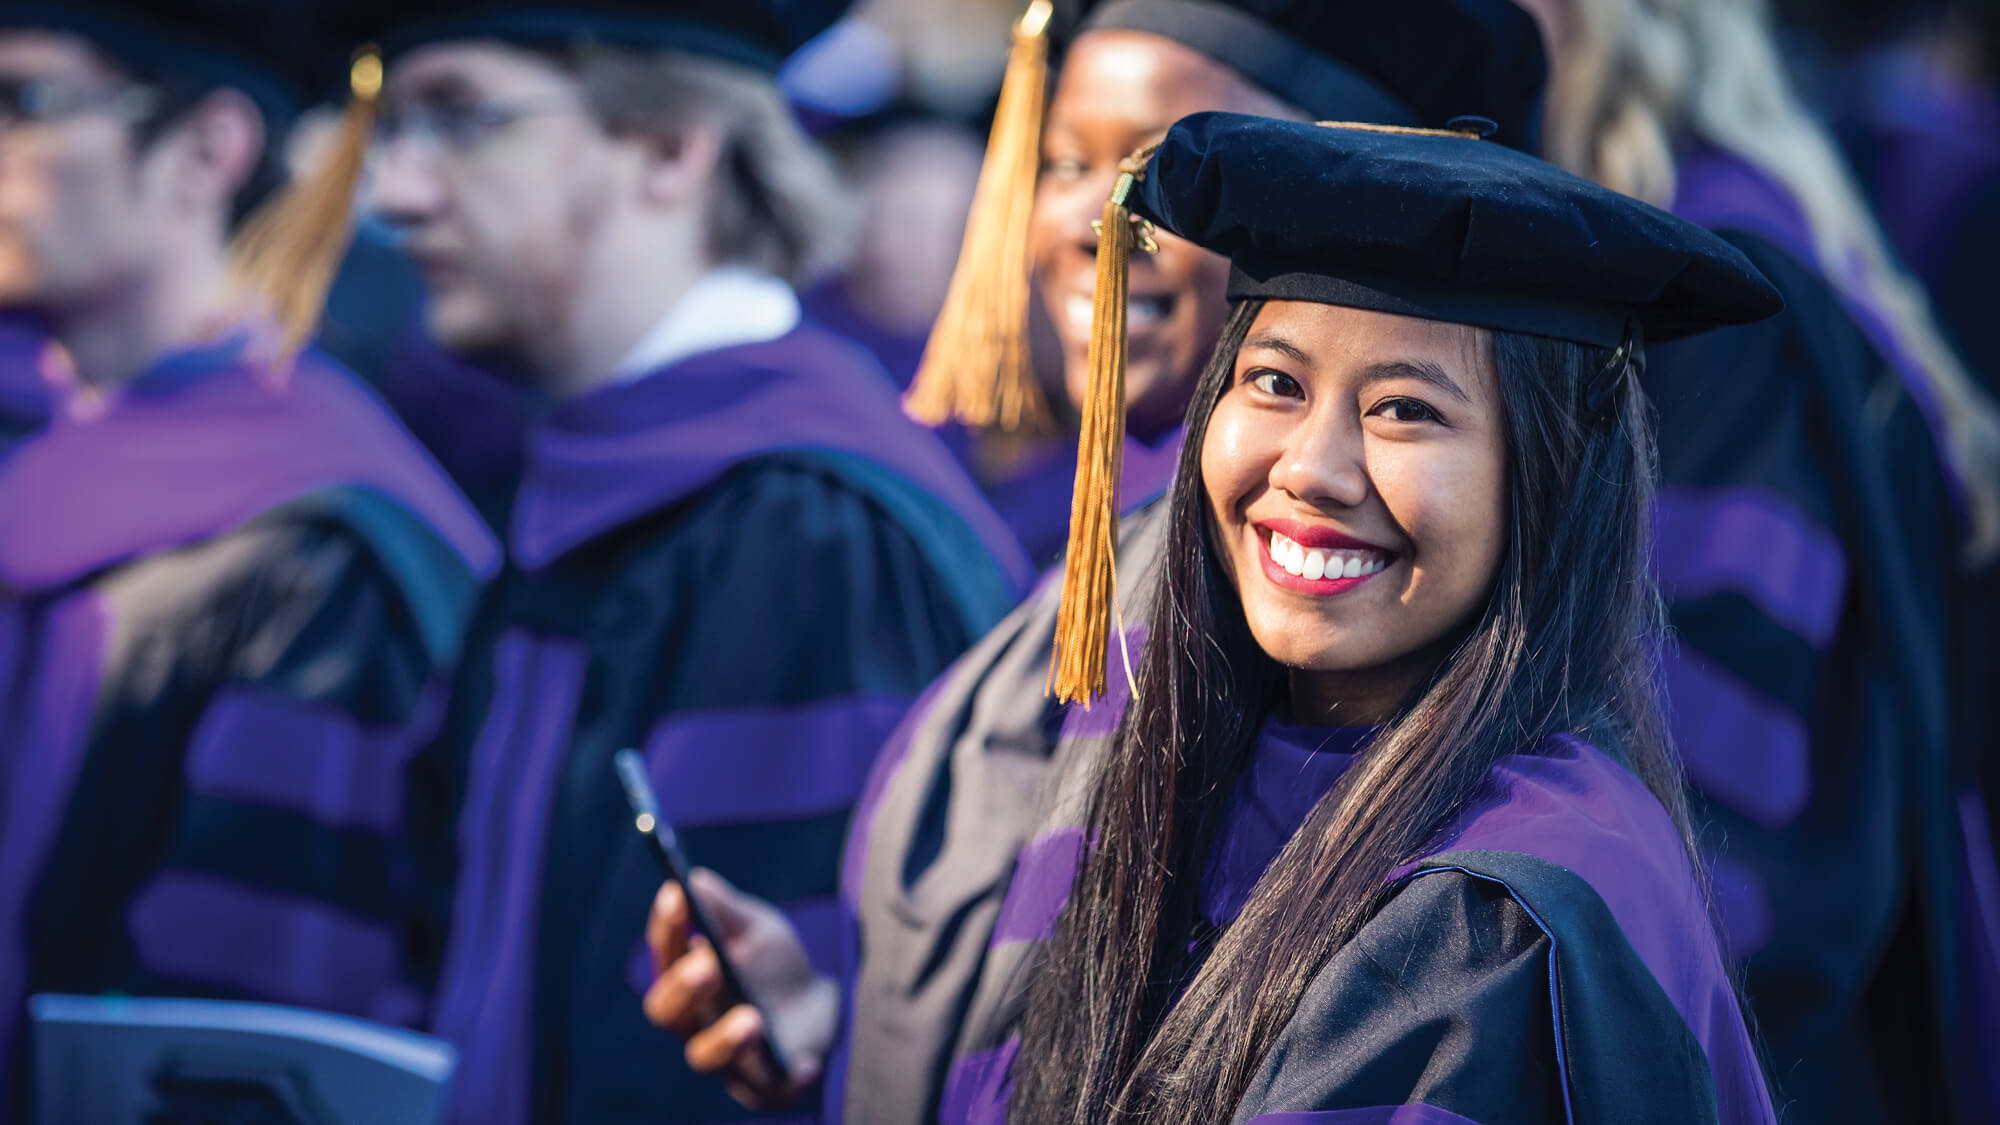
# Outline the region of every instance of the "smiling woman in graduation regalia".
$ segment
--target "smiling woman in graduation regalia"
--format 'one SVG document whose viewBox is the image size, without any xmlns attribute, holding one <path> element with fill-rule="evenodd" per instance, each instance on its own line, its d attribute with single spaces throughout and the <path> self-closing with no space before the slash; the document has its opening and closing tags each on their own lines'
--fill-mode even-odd
<svg viewBox="0 0 2000 1125">
<path fill-rule="evenodd" d="M 1701 229 L 1473 135 L 1201 114 L 1178 123 L 1107 204 L 1083 464 L 1110 463 L 1118 383 L 1124 258 L 1163 228 L 1230 257 L 1232 314 L 1190 409 L 1187 441 L 1167 504 L 1165 554 L 1142 592 L 1135 636 L 1111 640 L 1111 490 L 1081 500 L 1065 580 L 1054 687 L 1085 698 L 1113 694 L 1069 715 L 1058 793 L 1013 873 L 969 1005 L 941 1029 L 916 1021 L 900 1050 L 957 1056 L 932 1117 L 949 1122 L 1772 1122 L 1775 1114 L 1709 913 L 1655 684 L 1662 614 L 1649 574 L 1653 460 L 1648 405 L 1637 379 L 1647 341 L 1771 316 L 1779 297 L 1740 253 Z M 844 1106 L 853 1121 L 899 1118 L 906 1093 L 850 1082 Z M 943 827 L 946 836 L 978 834 L 982 818 L 968 808 Z M 732 1077 L 754 1084 L 753 1056 L 735 1056 Z"/>
<path fill-rule="evenodd" d="M 224 1 L 176 5 L 168 18 L 144 4 L 0 5 L 0 69 L 10 94 L 4 232 L 4 300 L 37 315 L 62 352 L 39 355 L 17 440 L 0 450 L 0 999 L 0 1089 L 26 1096 L 4 1073 L 18 1062 L 30 991 L 205 995 L 310 1005 L 409 1025 L 422 1019 L 426 998 L 401 957 L 412 865 L 396 840 L 404 805 L 401 772 L 412 748 L 436 731 L 443 687 L 480 579 L 497 567 L 499 551 L 468 505 L 378 400 L 320 352 L 296 349 L 319 309 L 313 279 L 337 257 L 347 202 L 313 176 L 275 197 L 245 231 L 298 207 L 299 194 L 334 199 L 322 246 L 246 241 L 234 284 L 223 239 L 233 214 L 260 192 L 259 152 L 279 145 L 301 87 L 316 81 L 310 8 Z"/>
<path fill-rule="evenodd" d="M 781 61 L 840 14 L 844 3 L 708 2 L 559 5 L 429 3 L 398 14 L 380 33 L 388 64 L 373 201 L 427 278 L 426 326 L 439 345 L 532 385 L 552 402 L 529 428 L 508 534 L 508 565 L 476 615 L 445 735 L 416 765 L 425 796 L 414 816 L 435 868 L 438 998 L 432 1027 L 461 1047 L 453 1115 L 482 1122 L 706 1122 L 741 1113 L 720 1090 L 688 1073 L 671 1038 L 644 1023 L 637 1000 L 650 974 L 640 932 L 659 872 L 635 835 L 611 763 L 618 750 L 638 748 L 690 857 L 783 907 L 823 966 L 838 960 L 837 860 L 852 805 L 887 734 L 923 686 L 1010 605 L 1022 567 L 1017 548 L 939 440 L 904 417 L 890 384 L 860 348 L 802 320 L 792 284 L 829 260 L 842 216 L 827 163 L 793 122 L 774 77 Z"/>
<path fill-rule="evenodd" d="M 1177 125 L 1106 215 L 1108 280 L 1149 221 L 1231 257 L 1234 312 L 1189 413 L 1189 438 L 1169 500 L 1166 558 L 1148 595 L 1134 697 L 1071 713 L 1073 750 L 1057 803 L 1014 874 L 940 1113 L 946 1121 L 1091 1121 L 1113 1106 L 1143 1121 L 1332 1120 L 1770 1122 L 1773 1109 L 1706 910 L 1679 780 L 1654 689 L 1661 618 L 1648 573 L 1652 456 L 1647 403 L 1634 375 L 1647 339 L 1668 339 L 1777 312 L 1777 295 L 1739 253 L 1704 231 L 1499 146 L 1470 138 L 1200 114 Z M 1077 540 L 1068 563 L 1055 686 L 1089 696 L 1104 682 L 1109 544 Z M 1116 305 L 1103 303 L 1093 391 L 1116 393 Z M 1101 457 L 1105 435 L 1086 425 L 1085 464 Z"/>
</svg>

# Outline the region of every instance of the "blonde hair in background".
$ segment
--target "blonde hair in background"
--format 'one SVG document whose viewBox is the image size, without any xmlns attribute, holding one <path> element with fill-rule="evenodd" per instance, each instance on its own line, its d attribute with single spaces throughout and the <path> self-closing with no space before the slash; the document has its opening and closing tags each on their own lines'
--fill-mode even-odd
<svg viewBox="0 0 2000 1125">
<path fill-rule="evenodd" d="M 578 46 L 561 55 L 607 129 L 615 132 L 667 134 L 698 121 L 713 121 L 721 135 L 716 184 L 710 204 L 710 252 L 716 261 L 751 266 L 800 285 L 844 267 L 852 251 L 860 217 L 860 203 L 843 180 L 829 154 L 800 128 L 775 79 L 746 67 L 679 51 L 643 51 L 592 43 Z"/>
<path fill-rule="evenodd" d="M 1799 102 L 1776 52 L 1762 0 L 1554 0 L 1561 6 L 1563 30 L 1553 63 L 1544 127 L 1547 156 L 1567 169 L 1662 207 L 1672 204 L 1676 186 L 1671 138 L 1683 130 L 1731 152 L 1786 188 L 1797 199 L 1813 237 L 1819 264 L 1831 283 L 1881 310 L 1914 356 L 1939 408 L 1943 454 L 1966 483 L 1969 505 L 1966 562 L 1981 565 L 2000 555 L 2000 411 L 1942 337 L 1920 284 L 1901 269 L 1829 136 Z"/>
</svg>

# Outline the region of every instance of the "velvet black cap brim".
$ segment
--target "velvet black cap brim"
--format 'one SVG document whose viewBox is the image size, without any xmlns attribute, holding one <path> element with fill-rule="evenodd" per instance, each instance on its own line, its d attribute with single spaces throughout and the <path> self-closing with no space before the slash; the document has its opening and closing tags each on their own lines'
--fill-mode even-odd
<svg viewBox="0 0 2000 1125">
<path fill-rule="evenodd" d="M 1615 348 L 1633 318 L 1652 342 L 1764 319 L 1783 309 L 1778 291 L 1731 244 L 1695 225 L 1501 145 L 1468 137 L 1376 132 L 1221 113 L 1202 113 L 1174 125 L 1127 200 L 1135 214 L 1233 261 L 1230 297 L 1319 301 Z"/>
</svg>

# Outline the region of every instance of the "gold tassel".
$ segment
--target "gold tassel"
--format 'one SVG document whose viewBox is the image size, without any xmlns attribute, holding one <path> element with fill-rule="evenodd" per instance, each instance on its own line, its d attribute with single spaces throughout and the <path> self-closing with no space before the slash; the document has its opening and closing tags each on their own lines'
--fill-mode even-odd
<svg viewBox="0 0 2000 1125">
<path fill-rule="evenodd" d="M 352 235 L 354 196 L 367 154 L 383 77 L 383 62 L 374 47 L 359 51 L 350 69 L 350 95 L 333 144 L 316 169 L 304 170 L 244 222 L 230 247 L 237 290 L 252 303 L 254 313 L 273 323 L 278 334 L 276 354 L 270 357 L 279 367 L 289 363 L 316 331 L 329 290 Z"/>
<path fill-rule="evenodd" d="M 1049 687 L 1059 701 L 1090 703 L 1105 694 L 1109 636 L 1116 607 L 1115 561 L 1119 515 L 1117 493 L 1122 468 L 1129 262 L 1133 248 L 1156 252 L 1151 225 L 1135 218 L 1124 204 L 1153 150 L 1149 146 L 1121 162 L 1121 175 L 1096 227 L 1098 233 L 1093 318 L 1070 531 Z M 1125 671 L 1132 676 L 1128 652 Z"/>
<path fill-rule="evenodd" d="M 939 315 L 904 403 L 913 418 L 933 426 L 955 420 L 977 427 L 1007 430 L 1046 428 L 1051 414 L 1032 372 L 1028 351 L 1029 227 L 1040 158 L 1040 139 L 1047 83 L 1047 27 L 1053 11 L 1051 0 L 1034 0 L 1016 28 L 982 168 L 968 216 L 960 253 Z"/>
</svg>

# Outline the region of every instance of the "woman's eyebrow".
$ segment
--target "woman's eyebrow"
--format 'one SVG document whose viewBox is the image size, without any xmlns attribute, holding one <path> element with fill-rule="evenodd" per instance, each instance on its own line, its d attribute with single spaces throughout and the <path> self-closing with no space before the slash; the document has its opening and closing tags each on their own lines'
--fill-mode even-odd
<svg viewBox="0 0 2000 1125">
<path fill-rule="evenodd" d="M 1443 368 L 1429 361 L 1419 360 L 1404 360 L 1373 364 L 1363 370 L 1360 380 L 1363 386 L 1386 379 L 1414 379 L 1430 385 L 1468 404 L 1473 400 Z"/>
<path fill-rule="evenodd" d="M 1264 349 L 1278 352 L 1299 365 L 1307 367 L 1314 366 L 1314 361 L 1307 352 L 1283 337 L 1266 333 L 1261 333 L 1247 338 L 1242 346 L 1244 350 L 1253 349 Z"/>
</svg>

